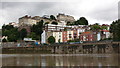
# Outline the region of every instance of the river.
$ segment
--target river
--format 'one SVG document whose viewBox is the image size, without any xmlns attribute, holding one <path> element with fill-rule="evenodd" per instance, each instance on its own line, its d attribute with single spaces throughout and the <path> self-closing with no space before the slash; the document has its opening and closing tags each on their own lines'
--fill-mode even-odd
<svg viewBox="0 0 120 68">
<path fill-rule="evenodd" d="M 109 66 L 107 67 L 114 66 L 118 66 L 120 65 L 119 61 L 120 63 L 120 58 L 119 60 L 120 55 L 118 54 L 3 54 L 1 58 L 2 58 L 2 66 L 79 66 L 77 67 L 82 66 L 100 66 L 98 67 L 103 66 Z"/>
</svg>

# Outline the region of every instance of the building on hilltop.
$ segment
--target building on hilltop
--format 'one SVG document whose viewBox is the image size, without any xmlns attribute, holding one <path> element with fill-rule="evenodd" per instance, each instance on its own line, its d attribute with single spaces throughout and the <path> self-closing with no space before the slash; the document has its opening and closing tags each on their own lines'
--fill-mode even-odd
<svg viewBox="0 0 120 68">
<path fill-rule="evenodd" d="M 54 22 L 57 22 L 59 26 L 60 25 L 66 25 L 68 21 L 69 22 L 74 22 L 75 21 L 74 17 L 68 15 L 62 14 L 58 14 L 57 17 L 57 19 L 55 20 L 50 19 L 50 16 L 46 15 L 42 16 L 44 17 L 36 16 L 32 17 L 27 15 L 23 16 L 24 17 L 19 18 L 19 24 L 18 22 L 19 26 L 25 26 L 23 25 L 32 26 L 34 24 L 35 24 L 40 21 L 43 20 L 44 22 L 44 24 L 47 24 L 45 23 L 50 24 Z"/>
<path fill-rule="evenodd" d="M 75 20 L 73 16 L 66 15 L 64 14 L 60 14 L 60 12 L 57 16 L 57 20 L 61 21 L 70 22 L 74 22 Z"/>
<path fill-rule="evenodd" d="M 47 23 L 51 23 L 51 20 L 47 18 L 44 18 L 39 16 L 35 16 L 31 18 L 37 21 L 35 22 L 38 22 L 42 20 L 45 22 L 43 23 L 49 22 Z"/>
<path fill-rule="evenodd" d="M 22 25 L 24 26 L 20 26 L 18 29 L 19 31 L 23 29 L 27 29 L 26 30 L 28 34 L 31 32 L 31 27 L 27 25 Z"/>
<path fill-rule="evenodd" d="M 9 25 L 13 25 L 13 27 L 19 27 L 18 23 L 14 22 L 10 22 Z"/>
<path fill-rule="evenodd" d="M 32 17 L 27 15 L 25 16 L 24 16 L 20 18 L 19 19 L 19 26 L 24 26 L 25 25 L 32 26 L 34 23 L 35 25 L 37 21 L 31 18 Z"/>
<path fill-rule="evenodd" d="M 64 25 L 65 25 L 69 22 L 70 23 L 75 21 L 74 17 L 69 15 L 61 14 L 59 13 L 57 16 L 57 20 L 61 22 L 63 26 Z"/>
</svg>

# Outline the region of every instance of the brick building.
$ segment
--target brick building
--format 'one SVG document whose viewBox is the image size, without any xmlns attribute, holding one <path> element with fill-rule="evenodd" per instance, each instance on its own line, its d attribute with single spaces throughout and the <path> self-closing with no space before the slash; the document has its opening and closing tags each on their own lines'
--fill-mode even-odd
<svg viewBox="0 0 120 68">
<path fill-rule="evenodd" d="M 62 36 L 63 42 L 67 42 L 67 31 L 62 31 Z"/>
<path fill-rule="evenodd" d="M 80 41 L 93 41 L 94 39 L 93 32 L 89 32 L 91 31 L 87 32 L 83 32 L 80 36 Z"/>
</svg>

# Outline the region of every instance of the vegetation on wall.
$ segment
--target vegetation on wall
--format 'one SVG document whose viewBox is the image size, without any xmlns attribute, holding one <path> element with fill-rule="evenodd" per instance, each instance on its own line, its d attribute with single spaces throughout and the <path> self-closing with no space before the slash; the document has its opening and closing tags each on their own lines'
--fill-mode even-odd
<svg viewBox="0 0 120 68">
<path fill-rule="evenodd" d="M 119 20 L 113 21 L 110 27 L 110 31 L 113 35 L 113 40 L 116 41 L 120 41 L 120 18 Z"/>
</svg>

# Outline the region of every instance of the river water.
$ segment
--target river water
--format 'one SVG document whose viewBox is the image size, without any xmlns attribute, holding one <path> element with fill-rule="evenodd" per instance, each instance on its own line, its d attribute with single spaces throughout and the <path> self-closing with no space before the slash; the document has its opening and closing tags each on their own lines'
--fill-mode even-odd
<svg viewBox="0 0 120 68">
<path fill-rule="evenodd" d="M 120 65 L 119 61 L 120 62 L 119 56 L 120 57 L 118 54 L 3 54 L 1 58 L 2 58 L 2 66 L 118 66 Z"/>
</svg>

